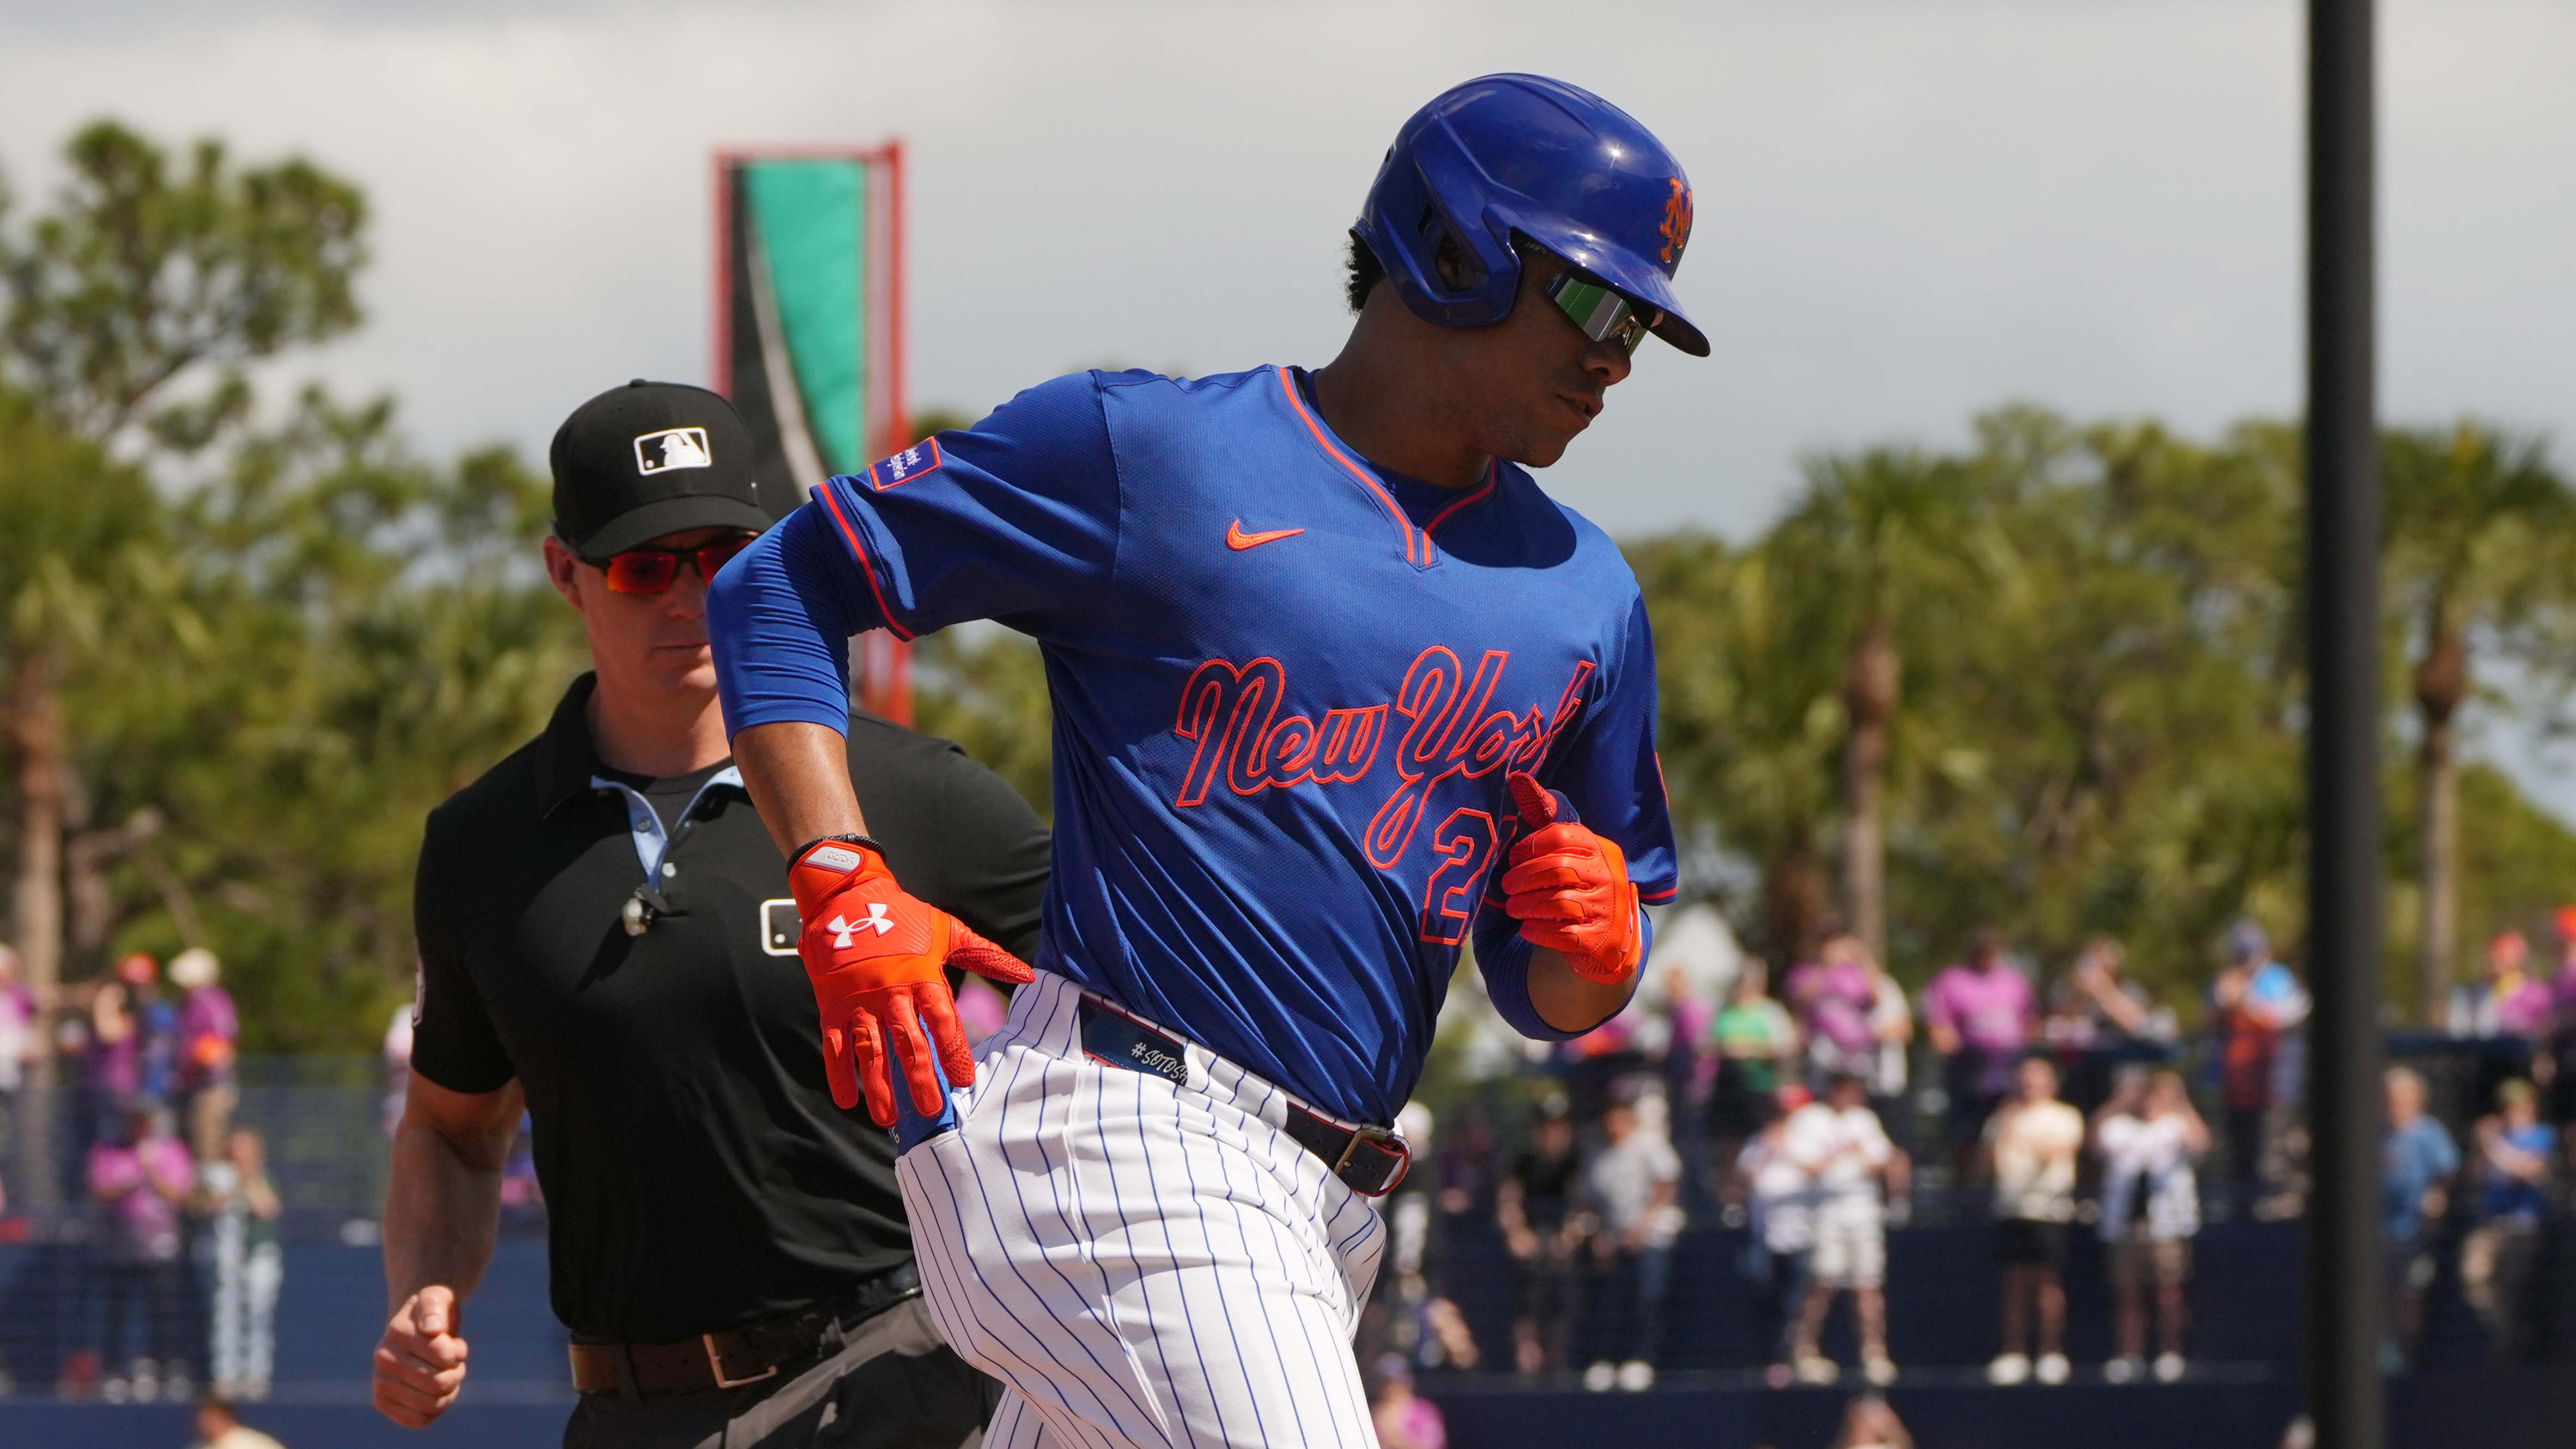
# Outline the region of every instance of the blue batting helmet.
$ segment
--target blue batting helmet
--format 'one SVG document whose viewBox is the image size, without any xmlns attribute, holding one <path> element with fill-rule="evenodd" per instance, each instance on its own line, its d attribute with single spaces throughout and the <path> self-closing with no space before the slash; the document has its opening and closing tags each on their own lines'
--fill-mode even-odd
<svg viewBox="0 0 2576 1449">
<path fill-rule="evenodd" d="M 1691 232 L 1693 194 L 1681 165 L 1648 130 L 1609 102 L 1570 84 L 1529 74 L 1495 74 L 1468 81 L 1434 98 L 1407 121 L 1389 150 L 1353 231 L 1373 252 L 1411 311 L 1428 322 L 1461 327 L 1487 326 L 1508 317 L 1517 294 L 1521 264 L 1512 239 L 1516 232 L 1626 295 L 1655 316 L 1651 331 L 1686 353 L 1704 357 L 1711 350 L 1703 333 L 1684 316 L 1669 284 Z M 1469 277 L 1463 290 L 1447 286 L 1433 262 L 1443 237 L 1453 240 Z"/>
</svg>

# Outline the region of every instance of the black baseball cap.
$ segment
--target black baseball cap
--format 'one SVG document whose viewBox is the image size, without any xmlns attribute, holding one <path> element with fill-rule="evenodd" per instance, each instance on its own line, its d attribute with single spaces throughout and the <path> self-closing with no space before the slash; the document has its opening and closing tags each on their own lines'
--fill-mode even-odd
<svg viewBox="0 0 2576 1449">
<path fill-rule="evenodd" d="M 597 561 L 666 535 L 708 527 L 737 527 L 757 533 L 773 521 L 758 502 L 750 432 L 731 404 L 719 394 L 695 386 L 638 379 L 585 401 L 560 427 L 550 446 L 555 533 L 580 557 Z"/>
</svg>

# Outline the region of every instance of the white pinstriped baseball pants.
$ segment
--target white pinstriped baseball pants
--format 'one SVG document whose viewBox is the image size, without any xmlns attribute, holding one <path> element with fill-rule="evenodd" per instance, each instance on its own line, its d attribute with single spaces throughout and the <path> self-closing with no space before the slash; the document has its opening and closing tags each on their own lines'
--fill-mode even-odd
<svg viewBox="0 0 2576 1449">
<path fill-rule="evenodd" d="M 1187 1085 L 1085 1056 L 1077 1027 L 1078 987 L 1045 972 L 1016 993 L 1007 1025 L 984 1043 L 975 1089 L 958 1095 L 959 1129 L 919 1144 L 897 1163 L 929 1309 L 951 1347 L 1006 1386 L 984 1443 L 991 1449 L 1193 1449 L 1377 1444 L 1353 1357 L 1352 1336 L 1378 1267 L 1385 1229 L 1368 1203 L 1284 1132 L 1285 1092 L 1193 1044 L 1187 1048 Z"/>
</svg>

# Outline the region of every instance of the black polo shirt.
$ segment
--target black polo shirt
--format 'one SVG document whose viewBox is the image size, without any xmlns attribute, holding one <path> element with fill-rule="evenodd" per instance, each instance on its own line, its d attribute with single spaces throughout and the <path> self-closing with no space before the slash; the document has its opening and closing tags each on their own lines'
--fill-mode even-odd
<svg viewBox="0 0 2576 1449">
<path fill-rule="evenodd" d="M 412 1069 L 449 1090 L 484 1094 L 520 1079 L 533 1117 L 535 1166 L 549 1206 L 552 1306 L 576 1333 L 623 1341 L 667 1342 L 800 1309 L 907 1261 L 912 1253 L 888 1133 L 832 1105 L 820 1056 L 818 1014 L 796 951 L 797 923 L 780 854 L 739 786 L 710 783 L 670 835 L 659 887 L 673 913 L 630 937 L 619 912 L 645 878 L 628 797 L 611 785 L 591 746 L 584 709 L 596 681 L 587 674 L 573 684 L 544 733 L 429 814 L 414 900 L 421 969 Z M 1049 851 L 1046 828 L 1009 787 L 951 743 L 857 714 L 849 729 L 849 761 L 872 829 L 901 885 L 1026 959 L 1033 959 Z"/>
</svg>

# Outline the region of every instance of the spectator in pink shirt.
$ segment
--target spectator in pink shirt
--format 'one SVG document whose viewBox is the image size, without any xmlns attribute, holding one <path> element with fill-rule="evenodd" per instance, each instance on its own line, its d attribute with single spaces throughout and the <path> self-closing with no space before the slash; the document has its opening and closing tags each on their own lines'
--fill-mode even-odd
<svg viewBox="0 0 2576 1449">
<path fill-rule="evenodd" d="M 86 1177 L 104 1228 L 105 1307 L 102 1361 L 108 1370 L 103 1393 L 112 1402 L 186 1396 L 190 1369 L 180 1346 L 179 1322 L 182 1291 L 181 1209 L 196 1184 L 190 1151 L 173 1133 L 166 1110 L 145 1099 L 126 1106 L 123 1131 L 99 1140 L 88 1152 Z M 139 1313 L 147 1325 L 130 1366 L 123 1361 L 131 1319 Z"/>
<path fill-rule="evenodd" d="M 2561 905 L 2553 915 L 2560 946 L 2559 964 L 2552 983 L 2554 1018 L 2547 1047 L 2535 1063 L 2535 1078 L 2546 1078 L 2544 1085 L 2550 1088 L 2550 1119 L 2563 1128 L 2576 1123 L 2576 905 Z"/>
<path fill-rule="evenodd" d="M 1935 1050 L 1944 1060 L 1951 1145 L 1963 1167 L 1973 1156 L 1989 1117 L 2011 1089 L 2015 1066 L 2031 1043 L 2039 1014 L 2037 996 L 2031 982 L 2008 958 L 2004 934 L 1987 928 L 1973 936 L 1968 961 L 1944 968 L 1927 989 L 1924 1004 L 1926 1027 Z"/>
<path fill-rule="evenodd" d="M 21 981 L 19 954 L 6 943 L 0 943 L 0 1161 L 8 1158 L 18 1096 L 26 1078 L 26 1070 L 43 1048 L 42 1023 L 32 991 Z"/>
<path fill-rule="evenodd" d="M 2556 1022 L 2557 997 L 2549 975 L 2532 961 L 2529 940 L 2517 929 L 2494 934 L 2487 945 L 2481 978 L 2455 987 L 2449 999 L 2446 1026 L 2451 1037 L 2491 1040 L 2495 1045 L 2479 1054 L 2471 1101 L 2491 1101 L 2497 1088 L 2511 1078 L 2548 1076 L 2555 1062 L 2547 1059 Z"/>
<path fill-rule="evenodd" d="M 1823 942 L 1819 960 L 1795 967 L 1786 982 L 1786 992 L 1807 1042 L 1812 1090 L 1823 1090 L 1837 1074 L 1848 1073 L 1864 1081 L 1871 1109 L 1882 1121 L 1898 1149 L 1913 1151 L 1912 1110 L 1906 1096 L 1907 1076 L 1906 1049 L 1913 1036 L 1913 1018 L 1904 990 L 1880 965 L 1864 943 L 1851 935 L 1836 935 Z"/>
<path fill-rule="evenodd" d="M 1371 1399 L 1373 1424 L 1383 1449 L 1447 1449 L 1444 1418 L 1435 1404 L 1416 1395 L 1410 1366 L 1401 1355 L 1387 1354 L 1377 1362 Z"/>
<path fill-rule="evenodd" d="M 2449 1005 L 2449 1033 L 2455 1037 L 2518 1037 L 2536 1040 L 2547 1033 L 2556 1005 L 2552 984 L 2530 968 L 2529 940 L 2518 930 L 2509 930 L 2494 936 L 2487 947 L 2484 979 L 2454 988 Z"/>
<path fill-rule="evenodd" d="M 1853 936 L 1836 936 L 1824 942 L 1817 959 L 1793 967 L 1785 983 L 1785 994 L 1807 1039 L 1814 1085 L 1844 1072 L 1865 1080 L 1876 1064 L 1878 1035 L 1871 1019 L 1877 996 L 1866 947 Z"/>
<path fill-rule="evenodd" d="M 2553 921 L 2560 944 L 2559 964 L 2553 977 L 2553 991 L 2558 1009 L 2563 1014 L 2576 1013 L 2576 904 L 2561 905 L 2553 914 Z"/>
</svg>

